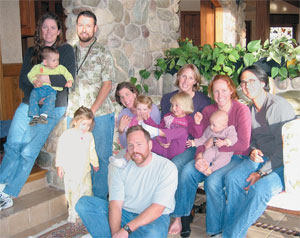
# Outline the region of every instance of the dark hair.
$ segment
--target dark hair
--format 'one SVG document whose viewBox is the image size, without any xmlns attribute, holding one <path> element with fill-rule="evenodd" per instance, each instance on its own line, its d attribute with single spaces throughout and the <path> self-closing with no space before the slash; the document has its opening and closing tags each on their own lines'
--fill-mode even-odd
<svg viewBox="0 0 300 238">
<path fill-rule="evenodd" d="M 129 134 L 130 134 L 136 131 L 142 131 L 147 141 L 150 141 L 151 139 L 149 132 L 145 130 L 142 126 L 138 125 L 134 126 L 133 126 L 128 129 L 126 133 L 126 138 L 128 138 Z"/>
<path fill-rule="evenodd" d="M 265 83 L 264 90 L 268 92 L 270 90 L 269 85 L 269 79 L 267 74 L 260 66 L 253 64 L 253 65 L 245 67 L 241 72 L 238 79 L 240 84 L 240 79 L 242 74 L 246 71 L 250 71 L 252 73 L 256 76 L 258 80 Z"/>
<path fill-rule="evenodd" d="M 58 50 L 54 48 L 49 46 L 46 46 L 41 49 L 41 54 L 42 60 L 46 59 L 49 55 L 51 53 L 59 54 Z"/>
<path fill-rule="evenodd" d="M 52 47 L 56 48 L 62 44 L 62 24 L 60 20 L 56 14 L 49 12 L 41 16 L 38 21 L 35 33 L 34 42 L 34 50 L 33 54 L 31 58 L 31 64 L 34 65 L 42 62 L 41 50 L 44 46 L 44 39 L 42 39 L 42 26 L 45 20 L 50 19 L 54 20 L 56 22 L 58 30 L 60 30 L 60 34 L 58 35 L 56 40 Z"/>
<path fill-rule="evenodd" d="M 82 106 L 75 111 L 74 116 L 70 124 L 71 129 L 73 126 L 74 128 L 74 122 L 81 120 L 90 119 L 92 120 L 92 124 L 89 131 L 91 131 L 93 129 L 94 123 L 94 115 L 92 111 L 89 108 Z"/>
<path fill-rule="evenodd" d="M 82 16 L 89 17 L 94 19 L 94 25 L 97 25 L 97 20 L 96 15 L 92 12 L 88 10 L 84 10 L 86 11 L 81 11 L 78 15 L 76 21 L 76 25 L 78 22 L 78 20 L 80 16 Z"/>
<path fill-rule="evenodd" d="M 231 99 L 238 99 L 238 96 L 236 91 L 236 87 L 233 81 L 229 76 L 225 75 L 216 75 L 210 82 L 208 88 L 208 93 L 212 99 L 213 97 L 213 87 L 214 83 L 218 80 L 222 80 L 226 82 L 228 87 L 232 92 Z"/>
<path fill-rule="evenodd" d="M 177 77 L 176 79 L 175 86 L 179 87 L 179 79 L 180 77 L 186 69 L 191 69 L 194 73 L 194 77 L 196 82 L 193 86 L 193 91 L 198 91 L 200 86 L 201 80 L 201 76 L 197 67 L 193 64 L 186 64 L 182 66 L 177 73 Z"/>
<path fill-rule="evenodd" d="M 139 91 L 137 89 L 132 83 L 128 82 L 122 82 L 118 84 L 116 88 L 115 95 L 116 101 L 122 106 L 123 106 L 120 99 L 119 91 L 123 89 L 124 88 L 126 88 L 137 96 L 139 95 Z"/>
</svg>

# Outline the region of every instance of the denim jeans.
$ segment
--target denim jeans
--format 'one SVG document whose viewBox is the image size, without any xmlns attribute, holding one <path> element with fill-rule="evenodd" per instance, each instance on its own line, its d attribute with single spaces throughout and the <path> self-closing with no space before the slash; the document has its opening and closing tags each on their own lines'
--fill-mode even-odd
<svg viewBox="0 0 300 238">
<path fill-rule="evenodd" d="M 224 220 L 226 203 L 226 197 L 224 189 L 225 185 L 224 181 L 226 176 L 231 173 L 232 168 L 233 169 L 244 160 L 244 156 L 233 155 L 229 164 L 218 170 L 213 173 L 207 177 L 204 185 L 206 194 L 206 231 L 209 235 L 213 235 L 222 232 L 224 224 Z"/>
<path fill-rule="evenodd" d="M 114 113 L 103 115 L 104 116 L 95 117 L 95 124 L 94 128 L 92 132 L 94 137 L 96 150 L 98 157 L 100 167 L 98 172 L 91 170 L 92 182 L 92 188 L 94 196 L 104 199 L 107 199 L 108 193 L 108 170 L 109 158 L 112 154 L 113 139 L 114 127 Z"/>
<path fill-rule="evenodd" d="M 102 238 L 111 237 L 111 233 L 108 218 L 108 201 L 95 197 L 85 196 L 80 198 L 76 205 L 76 210 L 83 222 L 92 237 L 96 238 L 97 237 Z M 130 235 L 131 238 L 162 238 L 162 237 L 166 238 L 168 234 L 168 230 L 170 219 L 169 215 L 163 215 L 158 218 L 152 222 L 146 225 L 140 227 L 131 234 Z M 122 209 L 121 225 L 122 227 L 129 222 L 137 217 L 140 214 L 133 213 Z"/>
<path fill-rule="evenodd" d="M 29 102 L 29 108 L 28 115 L 31 116 L 38 116 L 42 114 L 45 114 L 50 117 L 54 117 L 56 94 L 57 96 L 57 91 L 52 88 L 53 87 L 47 86 L 43 86 L 38 88 L 34 88 L 31 92 Z M 41 109 L 38 104 L 39 102 L 42 98 L 46 98 L 45 99 Z"/>
<path fill-rule="evenodd" d="M 182 171 L 180 179 L 178 182 L 178 185 L 175 197 L 176 203 L 175 209 L 171 216 L 173 217 L 177 217 L 188 216 L 190 213 L 193 206 L 198 186 L 198 183 L 203 181 L 206 177 L 205 175 L 198 171 L 195 167 L 195 160 L 192 160 L 185 165 Z"/>
<path fill-rule="evenodd" d="M 244 189 L 250 184 L 246 180 L 251 173 L 256 171 L 264 164 L 254 162 L 248 157 L 241 163 L 231 170 L 230 174 L 226 175 L 225 182 L 227 197 L 227 202 L 223 234 L 222 234 L 224 238 L 231 237 L 245 237 L 249 227 L 259 218 L 267 207 L 267 203 L 273 195 L 280 193 L 284 188 L 284 183 L 283 166 L 275 169 L 270 174 L 259 179 L 255 184 L 251 186 L 247 193 Z M 268 159 L 264 157 L 265 162 Z"/>
<path fill-rule="evenodd" d="M 17 197 L 21 189 L 25 183 L 30 173 L 35 161 L 38 156 L 41 149 L 45 143 L 51 131 L 60 119 L 65 114 L 66 107 L 59 107 L 55 108 L 55 118 L 48 118 L 48 124 L 37 124 L 34 126 L 30 126 L 29 123 L 31 119 L 28 115 L 29 106 L 22 102 L 17 109 L 14 115 L 9 131 L 6 144 L 4 145 L 5 153 L 3 160 L 0 166 L 0 183 L 6 185 L 4 192 L 12 196 Z"/>
</svg>

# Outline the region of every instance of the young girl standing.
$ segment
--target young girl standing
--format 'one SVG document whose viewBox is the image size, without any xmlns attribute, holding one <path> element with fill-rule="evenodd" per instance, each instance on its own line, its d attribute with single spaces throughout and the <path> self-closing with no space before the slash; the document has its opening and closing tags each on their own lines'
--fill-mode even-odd
<svg viewBox="0 0 300 238">
<path fill-rule="evenodd" d="M 193 113 L 194 109 L 192 99 L 190 95 L 184 92 L 179 92 L 171 97 L 170 101 L 171 103 L 171 113 L 166 113 L 158 126 L 149 116 L 147 120 L 144 120 L 141 124 L 150 134 L 152 138 L 153 144 L 152 151 L 167 158 L 171 159 L 175 156 L 179 154 L 184 152 L 186 148 L 186 142 L 188 138 L 189 134 L 194 135 L 193 131 L 194 119 L 189 114 Z"/>
<path fill-rule="evenodd" d="M 74 223 L 78 217 L 78 215 L 75 210 L 75 206 L 80 197 L 84 195 L 92 195 L 92 185 L 90 172 L 91 168 L 90 164 L 92 164 L 94 172 L 99 170 L 99 165 L 93 136 L 91 132 L 94 121 L 94 116 L 92 110 L 82 106 L 74 112 L 74 117 L 70 125 L 71 128 L 66 131 L 59 137 L 56 154 L 56 164 L 58 176 L 64 178 L 65 192 L 69 208 L 68 209 L 69 215 L 68 222 Z"/>
</svg>

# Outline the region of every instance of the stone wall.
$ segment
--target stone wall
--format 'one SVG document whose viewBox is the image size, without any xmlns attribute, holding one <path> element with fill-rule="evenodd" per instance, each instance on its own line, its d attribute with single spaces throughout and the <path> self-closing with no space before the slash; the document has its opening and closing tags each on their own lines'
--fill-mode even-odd
<svg viewBox="0 0 300 238">
<path fill-rule="evenodd" d="M 97 20 L 98 30 L 96 34 L 99 42 L 105 45 L 110 49 L 115 60 L 117 80 L 117 82 L 125 81 L 132 77 L 140 79 L 139 72 L 142 69 L 154 70 L 154 64 L 157 58 L 162 57 L 165 50 L 174 47 L 178 47 L 179 29 L 180 24 L 178 14 L 179 4 L 179 0 L 84 0 L 63 0 L 63 5 L 67 16 L 66 23 L 67 31 L 66 33 L 67 39 L 71 44 L 77 40 L 75 21 L 79 12 L 83 10 L 91 10 L 96 14 Z M 149 94 L 162 94 L 162 88 L 155 79 L 151 75 L 151 82 L 147 83 L 150 87 Z"/>
</svg>

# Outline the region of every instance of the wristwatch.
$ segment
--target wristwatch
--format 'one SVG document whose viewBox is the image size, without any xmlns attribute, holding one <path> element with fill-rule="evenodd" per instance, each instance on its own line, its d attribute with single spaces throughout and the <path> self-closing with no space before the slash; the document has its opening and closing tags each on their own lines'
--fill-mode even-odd
<svg viewBox="0 0 300 238">
<path fill-rule="evenodd" d="M 127 231 L 129 235 L 133 232 L 132 231 L 128 225 L 126 223 L 123 227 L 123 229 Z"/>
<path fill-rule="evenodd" d="M 267 175 L 267 173 L 260 170 L 256 172 L 260 175 L 261 178 Z"/>
</svg>

